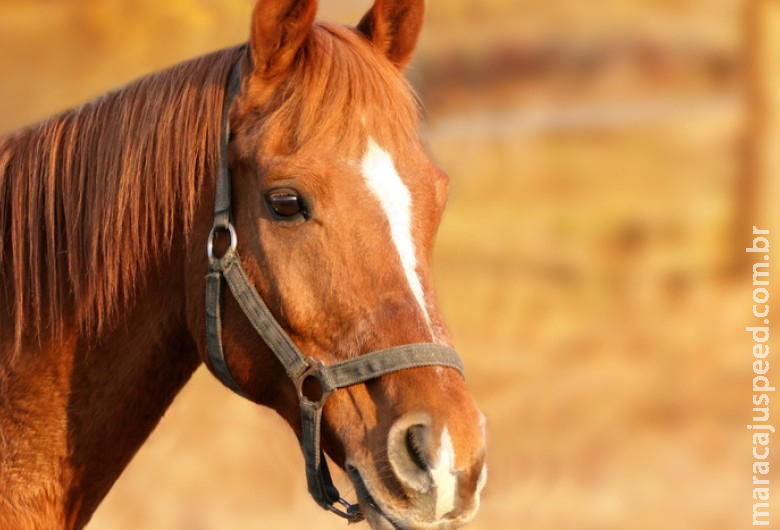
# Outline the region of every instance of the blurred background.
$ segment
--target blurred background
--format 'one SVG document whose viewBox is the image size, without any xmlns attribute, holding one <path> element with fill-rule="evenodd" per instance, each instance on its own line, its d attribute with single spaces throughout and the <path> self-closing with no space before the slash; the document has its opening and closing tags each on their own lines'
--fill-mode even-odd
<svg viewBox="0 0 780 530">
<path fill-rule="evenodd" d="M 426 114 L 426 137 L 434 158 L 452 175 L 453 193 L 438 241 L 435 266 L 441 306 L 467 364 L 470 388 L 489 419 L 489 481 L 474 529 L 735 529 L 751 525 L 751 439 L 745 426 L 751 419 L 751 342 L 744 326 L 753 325 L 749 258 L 744 257 L 752 226 L 778 229 L 768 198 L 777 196 L 777 158 L 768 147 L 779 143 L 780 6 L 773 0 L 442 0 L 429 2 L 427 26 L 409 78 L 421 94 Z M 89 529 L 342 529 L 345 524 L 318 509 L 306 494 L 302 463 L 293 434 L 272 413 L 240 400 L 202 370 L 195 375 L 95 515 Z M 0 0 L 0 134 L 81 103 L 146 73 L 247 39 L 252 0 Z M 354 24 L 370 5 L 369 0 L 320 1 L 320 17 Z"/>
</svg>

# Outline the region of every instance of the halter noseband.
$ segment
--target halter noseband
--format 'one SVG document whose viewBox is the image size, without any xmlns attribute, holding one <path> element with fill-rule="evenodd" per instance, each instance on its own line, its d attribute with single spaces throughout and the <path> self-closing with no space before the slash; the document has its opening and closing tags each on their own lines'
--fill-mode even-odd
<svg viewBox="0 0 780 530">
<path fill-rule="evenodd" d="M 315 501 L 322 507 L 352 522 L 358 522 L 364 518 L 359 506 L 350 504 L 342 498 L 333 483 L 320 443 L 321 422 L 323 406 L 330 395 L 338 389 L 362 383 L 396 371 L 425 366 L 442 366 L 452 368 L 463 374 L 462 361 L 453 349 L 439 344 L 410 344 L 373 352 L 330 365 L 326 365 L 302 354 L 276 320 L 249 280 L 241 265 L 237 249 L 237 234 L 230 221 L 231 199 L 231 174 L 227 164 L 230 134 L 228 114 L 231 105 L 240 88 L 240 70 L 237 63 L 231 72 L 223 108 L 220 162 L 216 178 L 215 220 L 208 239 L 208 273 L 206 279 L 206 327 L 208 352 L 211 364 L 221 382 L 236 393 L 245 397 L 233 378 L 226 362 L 221 340 L 222 322 L 223 288 L 225 283 L 257 333 L 278 358 L 297 390 L 301 414 L 302 432 L 300 443 L 304 457 L 308 489 Z M 215 257 L 213 245 L 216 234 L 227 231 L 230 236 L 230 248 L 220 257 Z M 314 378 L 321 388 L 321 397 L 316 401 L 311 400 L 303 391 L 304 381 Z"/>
</svg>

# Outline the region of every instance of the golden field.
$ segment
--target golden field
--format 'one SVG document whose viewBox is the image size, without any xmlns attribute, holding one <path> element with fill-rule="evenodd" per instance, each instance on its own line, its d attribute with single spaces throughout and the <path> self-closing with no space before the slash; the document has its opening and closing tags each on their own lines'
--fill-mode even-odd
<svg viewBox="0 0 780 530">
<path fill-rule="evenodd" d="M 452 196 L 438 240 L 435 266 L 440 305 L 466 363 L 470 388 L 489 421 L 489 477 L 481 513 L 469 528 L 489 530 L 736 529 L 751 525 L 751 441 L 745 426 L 750 420 L 751 343 L 744 326 L 752 325 L 749 267 L 742 259 L 752 224 L 776 222 L 767 212 L 776 181 L 764 182 L 754 202 L 739 202 L 745 172 L 742 146 L 751 139 L 739 61 L 744 30 L 740 1 L 607 1 L 597 3 L 531 0 L 449 1 L 429 2 L 429 21 L 418 59 L 409 73 L 430 111 L 425 133 L 433 156 L 452 176 Z M 204 370 L 198 371 L 92 519 L 90 530 L 190 530 L 343 528 L 345 524 L 320 510 L 308 497 L 296 439 L 279 418 L 229 393 Z M 252 3 L 247 0 L 0 1 L 0 133 L 94 97 L 142 74 L 245 39 Z M 553 69 L 541 67 L 512 76 L 513 58 L 546 48 L 564 51 Z M 321 2 L 321 17 L 354 23 L 370 3 L 366 1 Z M 593 67 L 575 51 L 608 49 L 614 55 Z M 433 72 L 456 56 L 465 73 Z M 641 66 L 627 51 L 638 42 L 648 60 Z M 496 71 L 480 70 L 492 56 Z"/>
</svg>

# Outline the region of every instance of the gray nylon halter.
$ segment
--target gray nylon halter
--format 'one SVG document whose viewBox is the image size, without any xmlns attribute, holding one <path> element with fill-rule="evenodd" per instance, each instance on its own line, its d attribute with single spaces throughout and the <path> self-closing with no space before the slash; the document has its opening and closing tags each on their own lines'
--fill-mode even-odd
<svg viewBox="0 0 780 530">
<path fill-rule="evenodd" d="M 221 316 L 225 283 L 257 333 L 278 358 L 297 390 L 300 408 L 302 432 L 300 443 L 304 457 L 308 490 L 316 502 L 322 507 L 352 522 L 357 522 L 363 519 L 359 506 L 351 504 L 341 498 L 332 481 L 320 443 L 321 422 L 323 406 L 330 395 L 338 389 L 362 383 L 396 371 L 425 366 L 442 366 L 452 368 L 463 374 L 463 366 L 457 352 L 446 346 L 437 344 L 410 344 L 373 352 L 330 365 L 326 365 L 302 354 L 276 320 L 249 280 L 241 265 L 237 249 L 237 233 L 230 221 L 231 203 L 231 175 L 227 164 L 230 135 L 228 115 L 230 107 L 240 87 L 240 69 L 236 64 L 231 72 L 223 108 L 221 149 L 220 160 L 216 178 L 215 220 L 208 239 L 209 266 L 206 281 L 206 326 L 208 351 L 211 364 L 221 382 L 239 395 L 245 396 L 232 376 L 226 362 L 221 340 L 222 328 Z M 311 378 L 317 379 L 322 391 L 320 400 L 313 402 L 303 392 L 303 382 Z M 220 258 L 214 255 L 213 242 L 218 233 L 229 232 L 230 247 Z M 340 504 L 345 510 L 338 509 L 335 504 Z"/>
</svg>

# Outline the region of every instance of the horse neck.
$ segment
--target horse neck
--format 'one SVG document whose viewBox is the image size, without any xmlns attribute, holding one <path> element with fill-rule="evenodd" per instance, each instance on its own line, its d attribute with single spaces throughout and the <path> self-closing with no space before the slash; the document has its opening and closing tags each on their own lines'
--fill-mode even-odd
<svg viewBox="0 0 780 530">
<path fill-rule="evenodd" d="M 18 197 L 59 190 L 69 192 L 67 204 L 80 210 L 68 218 L 93 226 L 80 248 L 59 248 L 87 232 L 85 226 L 51 227 L 41 220 L 37 223 L 55 243 L 33 257 L 39 270 L 30 272 L 30 278 L 40 275 L 44 265 L 63 259 L 60 274 L 83 274 L 80 283 L 62 281 L 56 293 L 41 289 L 41 307 L 63 308 L 51 315 L 41 310 L 43 324 L 36 330 L 34 313 L 25 315 L 27 325 L 20 352 L 15 349 L 14 325 L 15 288 L 30 288 L 13 273 L 8 253 L 0 259 L 0 528 L 79 528 L 84 526 L 115 480 L 155 426 L 172 400 L 201 362 L 191 330 L 204 330 L 201 298 L 191 297 L 187 309 L 185 293 L 202 293 L 206 256 L 188 259 L 186 243 L 194 233 L 205 242 L 212 216 L 201 197 L 214 197 L 209 165 L 219 144 L 224 84 L 232 65 L 247 52 L 241 47 L 200 58 L 139 82 L 51 122 L 53 127 L 35 127 L 0 140 L 0 175 L 0 243 L 11 249 L 9 229 L 3 230 L 4 201 L 15 200 L 16 212 L 40 200 L 37 194 L 19 206 Z M 39 160 L 70 160 L 71 178 L 40 181 L 41 186 L 21 186 L 30 177 L 22 171 L 11 174 L 9 169 L 31 166 L 41 172 Z M 121 192 L 144 198 L 136 212 L 117 224 L 119 210 L 108 216 L 104 203 Z M 156 115 L 167 127 L 140 127 L 132 117 Z M 93 286 L 112 302 L 101 305 L 101 298 L 90 299 Z M 117 225 L 135 232 L 133 242 L 115 230 Z M 113 246 L 89 247 L 114 236 Z M 105 263 L 88 258 L 106 251 Z M 152 241 L 137 235 L 149 233 L 159 238 Z M 43 169 L 61 172 L 61 163 Z M 84 331 L 96 321 L 99 331 Z M 52 316 L 63 328 L 50 327 Z M 28 223 L 26 212 L 15 223 Z M 142 151 L 149 155 L 148 161 L 137 158 Z M 145 164 L 162 164 L 152 172 Z M 156 257 L 149 260 L 136 259 L 143 255 Z M 153 241 L 170 242 L 155 247 Z M 95 306 L 97 311 L 80 311 Z"/>
<path fill-rule="evenodd" d="M 116 325 L 96 337 L 91 337 L 74 327 L 66 329 L 62 338 L 35 340 L 11 363 L 1 358 L 0 379 L 0 528 L 80 528 L 84 525 L 132 457 L 154 428 L 173 399 L 200 363 L 193 340 L 184 322 L 183 251 L 176 251 L 146 275 L 143 287 Z M 0 351 L 10 351 L 12 337 L 0 335 Z"/>
</svg>

